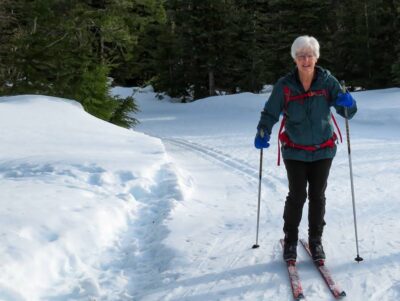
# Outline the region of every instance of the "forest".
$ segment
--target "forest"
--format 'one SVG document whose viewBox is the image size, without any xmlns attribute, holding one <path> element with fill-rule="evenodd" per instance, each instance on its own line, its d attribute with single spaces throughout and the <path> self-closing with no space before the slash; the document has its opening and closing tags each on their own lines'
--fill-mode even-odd
<svg viewBox="0 0 400 301">
<path fill-rule="evenodd" d="M 321 46 L 321 55 L 318 64 L 328 69 L 340 80 L 345 80 L 349 87 L 367 89 L 392 87 L 400 85 L 400 0 L 170 0 L 0 0 L 0 95 L 41 94 L 78 100 L 88 112 L 98 117 L 124 127 L 132 127 L 137 123 L 133 113 L 138 110 L 133 97 L 122 98 L 108 94 L 111 85 L 140 86 L 152 85 L 155 90 L 179 99 L 183 102 L 191 101 L 220 93 L 259 92 L 265 84 L 272 84 L 295 66 L 290 56 L 290 48 L 293 41 L 298 35 L 311 35 L 317 38 Z"/>
</svg>

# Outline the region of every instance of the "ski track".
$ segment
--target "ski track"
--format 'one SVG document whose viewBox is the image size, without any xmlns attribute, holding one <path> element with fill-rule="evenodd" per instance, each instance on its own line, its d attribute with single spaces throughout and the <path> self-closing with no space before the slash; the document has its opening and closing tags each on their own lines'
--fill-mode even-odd
<svg viewBox="0 0 400 301">
<path fill-rule="evenodd" d="M 187 301 L 218 300 L 292 300 L 290 285 L 286 285 L 288 280 L 286 274 L 285 266 L 281 260 L 281 250 L 276 239 L 272 239 L 272 245 L 264 246 L 271 242 L 269 231 L 265 233 L 266 224 L 272 225 L 270 217 L 277 214 L 268 202 L 262 196 L 263 210 L 261 210 L 259 243 L 264 254 L 253 253 L 249 257 L 254 261 L 250 265 L 243 267 L 243 263 L 247 258 L 246 252 L 250 251 L 249 246 L 242 243 L 233 246 L 227 238 L 214 240 L 213 244 L 200 256 L 195 258 L 194 262 L 200 261 L 195 270 L 201 270 L 205 265 L 214 272 L 214 267 L 209 267 L 211 258 L 217 258 L 227 250 L 234 250 L 238 253 L 224 264 L 226 272 L 200 276 L 201 279 L 209 284 L 205 287 L 196 283 L 197 279 L 174 285 L 163 290 L 171 290 L 167 294 L 153 300 Z M 212 147 L 181 138 L 162 138 L 163 142 L 175 145 L 222 167 L 227 170 L 242 177 L 243 180 L 253 185 L 255 192 L 259 179 L 259 171 L 244 160 L 234 158 L 222 151 Z M 269 199 L 280 199 L 280 193 L 287 190 L 287 182 L 263 171 L 262 186 L 262 192 L 269 195 Z M 319 287 L 320 295 L 325 296 L 325 300 L 333 300 L 328 290 L 324 291 L 324 283 L 320 283 Z M 278 287 L 283 284 L 282 291 L 278 296 L 274 294 L 274 287 Z M 220 287 L 225 287 L 228 280 L 235 286 L 221 291 Z M 254 228 L 250 227 L 247 231 L 243 231 L 246 236 L 252 235 Z M 179 292 L 181 285 L 190 285 L 188 289 Z M 307 264 L 308 254 L 302 254 L 306 260 L 299 265 Z M 272 271 L 280 270 L 279 275 L 267 271 L 272 267 Z M 245 277 L 240 276 L 241 271 L 249 274 Z M 279 221 L 274 229 L 280 229 L 281 225 Z M 309 264 L 307 268 L 314 270 L 313 264 Z M 254 195 L 254 205 L 256 205 L 256 196 Z M 264 258 L 268 254 L 270 259 Z M 254 223 L 255 218 L 249 221 Z"/>
<path fill-rule="evenodd" d="M 238 158 L 234 158 L 229 155 L 228 154 L 214 148 L 181 138 L 162 138 L 162 140 L 168 143 L 172 143 L 181 147 L 183 147 L 224 166 L 225 166 L 244 176 L 247 180 L 253 183 L 256 181 L 258 184 L 259 176 L 259 170 L 250 165 L 249 163 Z M 263 171 L 263 175 L 262 184 L 275 192 L 279 190 L 279 188 L 286 187 L 286 182 L 272 175 L 270 171 Z"/>
<path fill-rule="evenodd" d="M 255 233 L 255 220 L 257 209 L 258 170 L 246 162 L 232 157 L 222 151 L 180 138 L 161 138 L 168 148 L 175 148 L 181 149 L 207 161 L 223 167 L 220 172 L 228 172 L 240 178 L 242 183 L 238 189 L 248 193 L 250 186 L 252 192 L 250 198 L 245 204 L 251 208 L 251 216 L 242 223 L 234 224 L 226 221 L 224 226 L 219 226 L 209 233 L 210 241 L 201 247 L 203 252 L 188 252 L 191 259 L 190 269 L 195 275 L 184 276 L 179 270 L 171 273 L 177 275 L 176 279 L 170 279 L 156 289 L 143 290 L 139 300 L 168 300 L 172 301 L 185 300 L 189 301 L 206 300 L 266 300 L 274 300 L 265 289 L 281 285 L 285 280 L 284 267 L 281 263 L 280 249 L 275 248 L 275 244 L 268 245 L 270 235 L 277 236 L 274 232 L 262 230 L 266 223 L 271 223 L 270 216 L 277 213 L 270 212 L 271 206 L 265 204 L 263 200 L 260 224 L 260 233 L 259 242 L 267 247 L 260 252 L 251 249 Z M 263 180 L 263 190 L 270 195 L 277 195 L 279 190 L 286 189 L 286 184 L 267 173 Z M 267 271 L 281 269 L 282 273 L 278 275 Z M 284 286 L 284 294 L 291 295 L 288 287 Z M 236 234 L 230 232 L 229 237 L 223 232 L 235 230 Z M 220 271 L 218 266 L 223 265 L 224 270 Z M 265 256 L 273 258 L 272 260 L 264 258 Z M 247 252 L 254 252 L 249 257 Z M 210 210 L 214 210 L 211 205 Z"/>
<path fill-rule="evenodd" d="M 282 204 L 271 204 L 261 199 L 265 210 L 261 212 L 260 233 L 261 254 L 255 250 L 249 256 L 247 252 L 252 252 L 248 242 L 239 241 L 234 244 L 227 238 L 214 237 L 212 244 L 200 255 L 193 257 L 195 271 L 207 270 L 212 272 L 192 278 L 178 277 L 177 281 L 144 294 L 144 300 L 194 301 L 207 300 L 292 300 L 292 295 L 286 273 L 286 268 L 281 259 L 281 249 L 278 244 L 277 233 L 264 230 L 269 227 L 278 231 L 280 237 L 281 220 L 274 220 L 265 217 L 273 216 L 277 214 L 276 206 L 281 210 Z M 232 157 L 217 149 L 181 138 L 162 138 L 166 145 L 170 144 L 199 156 L 212 163 L 216 163 L 232 173 L 241 176 L 244 182 L 248 182 L 255 190 L 258 183 L 258 170 L 245 161 Z M 308 300 L 320 298 L 330 301 L 334 299 L 313 265 L 308 259 L 308 255 L 299 248 L 300 274 L 304 274 L 303 285 L 315 297 Z M 270 199 L 281 199 L 280 193 L 287 190 L 285 181 L 266 173 L 263 179 L 263 190 L 267 190 Z M 226 250 L 231 250 L 235 255 L 228 254 L 224 264 L 224 272 L 217 272 L 213 265 L 213 260 L 217 260 Z M 253 236 L 254 228 L 250 227 L 235 235 Z M 248 221 L 254 224 L 255 217 Z M 254 194 L 254 205 L 256 205 L 256 198 Z"/>
<path fill-rule="evenodd" d="M 173 144 L 177 146 L 185 149 L 202 157 L 211 162 L 214 162 L 220 165 L 224 171 L 226 166 L 233 173 L 239 175 L 242 179 L 247 181 L 253 187 L 253 192 L 258 192 L 258 188 L 254 187 L 254 185 L 258 185 L 259 179 L 259 169 L 256 169 L 247 162 L 238 158 L 235 158 L 222 151 L 209 146 L 201 144 L 181 138 L 162 138 L 164 142 Z M 269 204 L 266 200 L 270 201 L 274 199 L 279 201 L 280 195 L 284 195 L 282 192 L 286 193 L 287 183 L 283 180 L 271 174 L 269 170 L 266 173 L 263 168 L 262 174 L 261 189 L 262 196 L 261 197 L 262 205 L 265 210 L 261 209 L 262 214 L 268 218 L 263 220 L 270 222 L 270 217 L 276 214 Z M 253 197 L 254 202 L 248 204 L 252 207 L 256 205 L 256 196 Z M 265 197 L 266 194 L 269 197 Z M 272 196 L 278 196 L 273 198 Z"/>
</svg>

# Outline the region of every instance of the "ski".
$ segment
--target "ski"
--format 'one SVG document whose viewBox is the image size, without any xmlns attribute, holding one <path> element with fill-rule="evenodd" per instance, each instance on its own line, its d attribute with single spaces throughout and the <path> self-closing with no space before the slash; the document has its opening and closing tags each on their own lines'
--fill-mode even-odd
<svg viewBox="0 0 400 301">
<path fill-rule="evenodd" d="M 305 300 L 301 283 L 296 264 L 296 261 L 292 260 L 286 262 L 288 273 L 289 278 L 291 286 L 294 299 L 294 300 L 298 301 Z M 282 248 L 284 247 L 284 241 L 282 238 L 280 241 Z"/>
<path fill-rule="evenodd" d="M 316 266 L 327 285 L 329 289 L 335 298 L 338 299 L 342 298 L 346 296 L 346 294 L 333 279 L 331 273 L 326 266 L 324 260 L 320 260 L 318 261 L 314 261 L 315 266 Z M 307 241 L 303 239 L 300 239 L 300 241 L 303 246 L 311 258 L 312 258 L 311 252 Z"/>
</svg>

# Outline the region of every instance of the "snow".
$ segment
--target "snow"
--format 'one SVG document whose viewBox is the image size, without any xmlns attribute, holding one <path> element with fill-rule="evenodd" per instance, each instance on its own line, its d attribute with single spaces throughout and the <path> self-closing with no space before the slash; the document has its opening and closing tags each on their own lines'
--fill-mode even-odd
<svg viewBox="0 0 400 301">
<path fill-rule="evenodd" d="M 234 95 L 211 97 L 184 105 L 165 96 L 161 101 L 149 86 L 145 89 L 115 88 L 112 93 L 124 96 L 134 95 L 140 107 L 139 119 L 141 123 L 134 131 L 113 126 L 86 113 L 76 101 L 51 97 L 27 95 L 0 98 L 0 269 L 0 300 L 15 301 L 58 300 L 189 300 L 292 300 L 286 269 L 281 257 L 282 215 L 287 186 L 285 168 L 276 166 L 278 124 L 274 129 L 271 147 L 264 151 L 259 249 L 250 249 L 255 242 L 257 207 L 259 152 L 252 146 L 256 125 L 269 92 L 262 94 L 243 93 Z M 350 130 L 360 253 L 364 261 L 358 264 L 353 260 L 356 254 L 348 159 L 346 142 L 340 145 L 332 167 L 327 190 L 327 208 L 324 241 L 328 267 L 350 300 L 394 300 L 400 297 L 399 241 L 400 145 L 400 88 L 354 92 L 360 110 L 350 122 Z M 299 247 L 299 270 L 307 300 L 334 300 L 306 253 Z M 299 232 L 305 238 L 307 231 L 307 206 Z M 345 131 L 343 119 L 337 116 L 343 135 Z"/>
</svg>

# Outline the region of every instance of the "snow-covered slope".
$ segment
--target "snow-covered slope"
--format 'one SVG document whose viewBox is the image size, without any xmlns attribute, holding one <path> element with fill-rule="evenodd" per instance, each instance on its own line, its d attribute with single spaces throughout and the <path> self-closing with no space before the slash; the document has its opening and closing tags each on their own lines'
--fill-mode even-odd
<svg viewBox="0 0 400 301">
<path fill-rule="evenodd" d="M 120 265 L 124 265 L 127 258 L 120 255 L 126 252 L 137 255 L 146 253 L 142 244 L 146 242 L 141 238 L 157 228 L 158 204 L 162 204 L 165 211 L 174 199 L 180 199 L 179 194 L 163 195 L 164 190 L 173 191 L 178 184 L 160 140 L 114 126 L 85 113 L 79 104 L 73 101 L 41 96 L 28 96 L 0 97 L 0 271 L 0 300 L 88 300 L 92 298 L 120 300 L 120 292 L 126 295 L 126 286 L 133 287 L 128 283 L 134 276 L 134 270 L 138 263 L 131 262 L 132 272 L 126 275 L 121 273 Z M 149 245 L 161 243 L 156 241 L 145 243 Z"/>
</svg>

